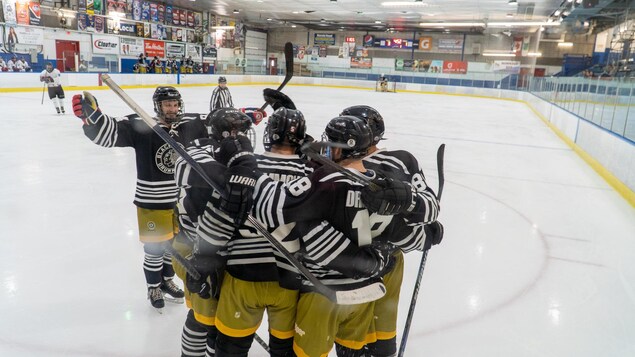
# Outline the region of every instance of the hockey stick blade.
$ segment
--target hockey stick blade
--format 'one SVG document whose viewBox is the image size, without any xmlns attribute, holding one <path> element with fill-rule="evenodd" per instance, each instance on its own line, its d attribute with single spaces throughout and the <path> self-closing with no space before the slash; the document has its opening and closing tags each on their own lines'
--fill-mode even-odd
<svg viewBox="0 0 635 357">
<path fill-rule="evenodd" d="M 425 250 L 421 259 L 415 284 L 413 291 L 404 329 L 397 357 L 404 357 L 405 349 L 414 313 L 423 274 L 427 260 L 428 252 L 430 250 Z M 437 151 L 437 165 L 439 186 L 437 194 L 437 197 L 440 202 L 444 185 L 444 156 L 445 144 L 441 144 Z"/>
<path fill-rule="evenodd" d="M 106 74 L 102 74 L 102 81 L 108 85 L 129 107 L 169 145 L 202 177 L 207 184 L 222 195 L 225 194 L 223 189 L 220 189 L 220 185 L 212 180 L 198 163 L 166 132 L 133 100 Z M 263 224 L 252 216 L 248 214 L 247 218 L 254 226 L 256 230 L 266 238 L 283 255 L 315 286 L 316 290 L 323 294 L 332 301 L 338 303 L 337 299 L 336 292 L 322 283 L 300 263 L 297 258 L 286 249 L 282 245 L 267 229 Z M 188 261 L 183 258 L 182 263 L 188 264 L 184 266 L 187 270 L 195 270 Z M 187 269 L 187 265 L 191 268 Z"/>
<path fill-rule="evenodd" d="M 437 158 L 438 180 L 438 186 L 437 197 L 440 202 L 444 186 L 444 156 L 445 144 L 441 144 L 438 149 L 437 152 Z"/>
<path fill-rule="evenodd" d="M 285 77 L 283 81 L 276 90 L 281 91 L 292 78 L 294 73 L 293 46 L 291 42 L 285 43 L 284 52 L 285 57 L 286 69 Z M 269 105 L 266 101 L 260 108 L 260 111 L 262 111 Z"/>
</svg>

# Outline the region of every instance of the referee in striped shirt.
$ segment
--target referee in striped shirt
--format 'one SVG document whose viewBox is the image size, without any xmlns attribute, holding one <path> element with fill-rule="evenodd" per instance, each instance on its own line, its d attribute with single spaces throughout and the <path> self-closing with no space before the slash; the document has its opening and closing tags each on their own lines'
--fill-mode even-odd
<svg viewBox="0 0 635 357">
<path fill-rule="evenodd" d="M 210 102 L 210 112 L 220 108 L 232 108 L 234 107 L 230 91 L 227 87 L 227 81 L 225 77 L 221 76 L 218 80 L 218 86 L 214 90 Z"/>
</svg>

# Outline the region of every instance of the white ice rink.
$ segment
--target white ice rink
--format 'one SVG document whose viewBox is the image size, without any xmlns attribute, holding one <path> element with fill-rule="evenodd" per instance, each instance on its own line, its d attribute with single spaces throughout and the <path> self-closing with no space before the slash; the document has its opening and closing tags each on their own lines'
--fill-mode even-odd
<svg viewBox="0 0 635 357">
<path fill-rule="evenodd" d="M 363 90 L 289 86 L 285 90 L 307 117 L 309 133 L 318 139 L 326 122 L 348 105 L 370 104 L 382 113 L 387 124 L 385 147 L 410 150 L 419 160 L 430 186 L 437 190 L 436 147 L 446 142 L 445 171 L 446 181 L 440 218 L 446 229 L 444 242 L 430 250 L 406 356 L 492 357 L 555 356 L 635 356 L 635 210 L 522 103 L 462 96 L 378 93 Z M 0 209 L 0 356 L 29 356 L 172 357 L 180 355 L 180 333 L 187 311 L 183 305 L 168 305 L 161 316 L 148 304 L 142 267 L 143 249 L 137 238 L 136 215 L 132 202 L 135 188 L 134 152 L 130 149 L 108 149 L 97 146 L 83 135 L 81 121 L 72 115 L 70 99 L 75 92 L 67 89 L 66 116 L 55 115 L 48 99 L 40 106 L 41 93 L 0 93 L 1 172 Z M 421 255 L 413 252 L 406 257 L 406 271 L 400 307 L 399 339 Z M 188 112 L 207 112 L 212 87 L 181 88 Z M 260 106 L 262 86 L 234 86 L 230 86 L 236 106 Z M 121 116 L 131 112 L 111 91 L 93 91 L 104 113 Z M 126 91 L 152 114 L 151 89 L 135 89 Z M 266 356 L 261 347 L 254 343 L 251 356 Z M 258 333 L 267 339 L 265 322 Z M 257 127 L 261 152 L 262 124 Z"/>
</svg>

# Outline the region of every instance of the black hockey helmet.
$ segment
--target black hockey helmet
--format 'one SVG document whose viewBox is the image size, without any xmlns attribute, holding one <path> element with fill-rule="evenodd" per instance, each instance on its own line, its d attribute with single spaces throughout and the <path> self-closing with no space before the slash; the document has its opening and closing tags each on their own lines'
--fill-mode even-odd
<svg viewBox="0 0 635 357">
<path fill-rule="evenodd" d="M 270 117 L 265 128 L 263 142 L 266 150 L 269 151 L 272 145 L 287 143 L 293 146 L 300 146 L 306 135 L 306 124 L 304 116 L 299 110 L 289 109 L 282 107 L 275 111 Z"/>
<path fill-rule="evenodd" d="M 45 66 L 45 68 L 47 71 L 48 72 L 52 72 L 53 70 L 53 66 L 51 62 L 47 62 Z"/>
<path fill-rule="evenodd" d="M 183 114 L 184 108 L 184 104 L 180 92 L 175 88 L 171 86 L 158 86 L 153 94 L 154 110 L 156 114 L 167 122 L 170 123 L 179 121 Z M 164 114 L 160 103 L 168 100 L 177 100 L 179 103 L 179 110 L 175 118 L 166 118 Z"/>
<path fill-rule="evenodd" d="M 356 105 L 344 109 L 340 115 L 349 115 L 357 117 L 363 120 L 367 123 L 371 130 L 373 134 L 373 141 L 372 145 L 376 145 L 383 137 L 385 130 L 384 122 L 383 118 L 377 110 L 369 106 L 365 105 Z"/>
<path fill-rule="evenodd" d="M 251 126 L 252 122 L 250 118 L 246 114 L 239 110 L 234 108 L 218 108 L 208 114 L 207 121 L 208 129 L 210 133 L 210 137 L 220 142 L 224 138 L 237 133 L 242 133 L 246 135 Z"/>
<path fill-rule="evenodd" d="M 227 83 L 227 81 L 226 77 L 222 76 L 221 75 L 218 79 L 218 83 L 220 84 L 221 83 Z"/>
<path fill-rule="evenodd" d="M 369 148 L 372 144 L 373 138 L 372 132 L 367 123 L 363 120 L 354 116 L 346 115 L 342 115 L 331 120 L 327 125 L 324 133 L 328 141 L 337 143 L 346 144 L 348 148 L 343 148 L 341 156 L 338 161 L 349 158 L 360 158 L 366 156 Z"/>
</svg>

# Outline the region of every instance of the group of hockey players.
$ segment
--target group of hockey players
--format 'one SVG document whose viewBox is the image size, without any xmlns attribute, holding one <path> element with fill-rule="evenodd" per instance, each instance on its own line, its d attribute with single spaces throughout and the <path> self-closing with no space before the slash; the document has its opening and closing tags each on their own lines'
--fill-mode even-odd
<svg viewBox="0 0 635 357">
<path fill-rule="evenodd" d="M 168 56 L 164 61 L 157 56 L 155 56 L 148 62 L 147 54 L 141 53 L 138 58 L 137 62 L 133 66 L 133 73 L 164 73 L 169 74 L 174 73 L 178 73 L 179 69 L 182 74 L 200 73 L 200 64 L 194 62 L 191 56 L 187 57 L 183 56 L 178 62 L 174 56 Z"/>
<path fill-rule="evenodd" d="M 253 124 L 267 114 L 257 110 L 247 111 L 225 106 L 213 107 L 209 114 L 186 113 L 181 94 L 173 87 L 161 86 L 156 89 L 153 98 L 157 125 L 183 146 L 196 164 L 183 159 L 135 114 L 116 119 L 102 113 L 95 98 L 88 92 L 73 97 L 73 112 L 83 120 L 84 134 L 95 143 L 105 147 L 133 147 L 136 153 L 137 185 L 135 196 L 140 239 L 144 245 L 145 256 L 143 265 L 149 299 L 154 308 L 163 309 L 166 301 L 180 302 L 185 298 L 188 310 L 181 337 L 181 356 L 247 356 L 266 310 L 269 324 L 269 351 L 271 356 L 325 357 L 334 346 L 338 356 L 351 357 L 396 355 L 397 309 L 403 273 L 403 252 L 428 249 L 442 240 L 444 227 L 437 221 L 439 204 L 434 192 L 429 188 L 414 156 L 405 151 L 390 151 L 376 147 L 384 135 L 384 121 L 379 112 L 369 106 L 355 105 L 336 112 L 323 131 L 323 155 L 338 165 L 326 165 L 308 152 L 315 154 L 304 116 L 291 99 L 280 91 L 264 89 L 265 101 L 274 108 L 264 131 L 265 154 L 256 155 L 247 134 Z M 332 301 L 302 275 L 290 256 L 295 256 L 323 286 L 351 297 L 345 304 Z M 178 252 L 198 274 L 192 274 L 168 252 Z M 287 254 L 276 249 L 269 239 L 275 239 L 283 245 Z M 183 292 L 173 280 L 175 273 L 185 282 Z M 346 172 L 353 172 L 365 179 L 353 179 Z"/>
<path fill-rule="evenodd" d="M 14 54 L 9 60 L 5 62 L 5 60 L 0 56 L 0 72 L 29 72 L 32 70 L 30 66 L 23 56 L 18 59 Z"/>
</svg>

